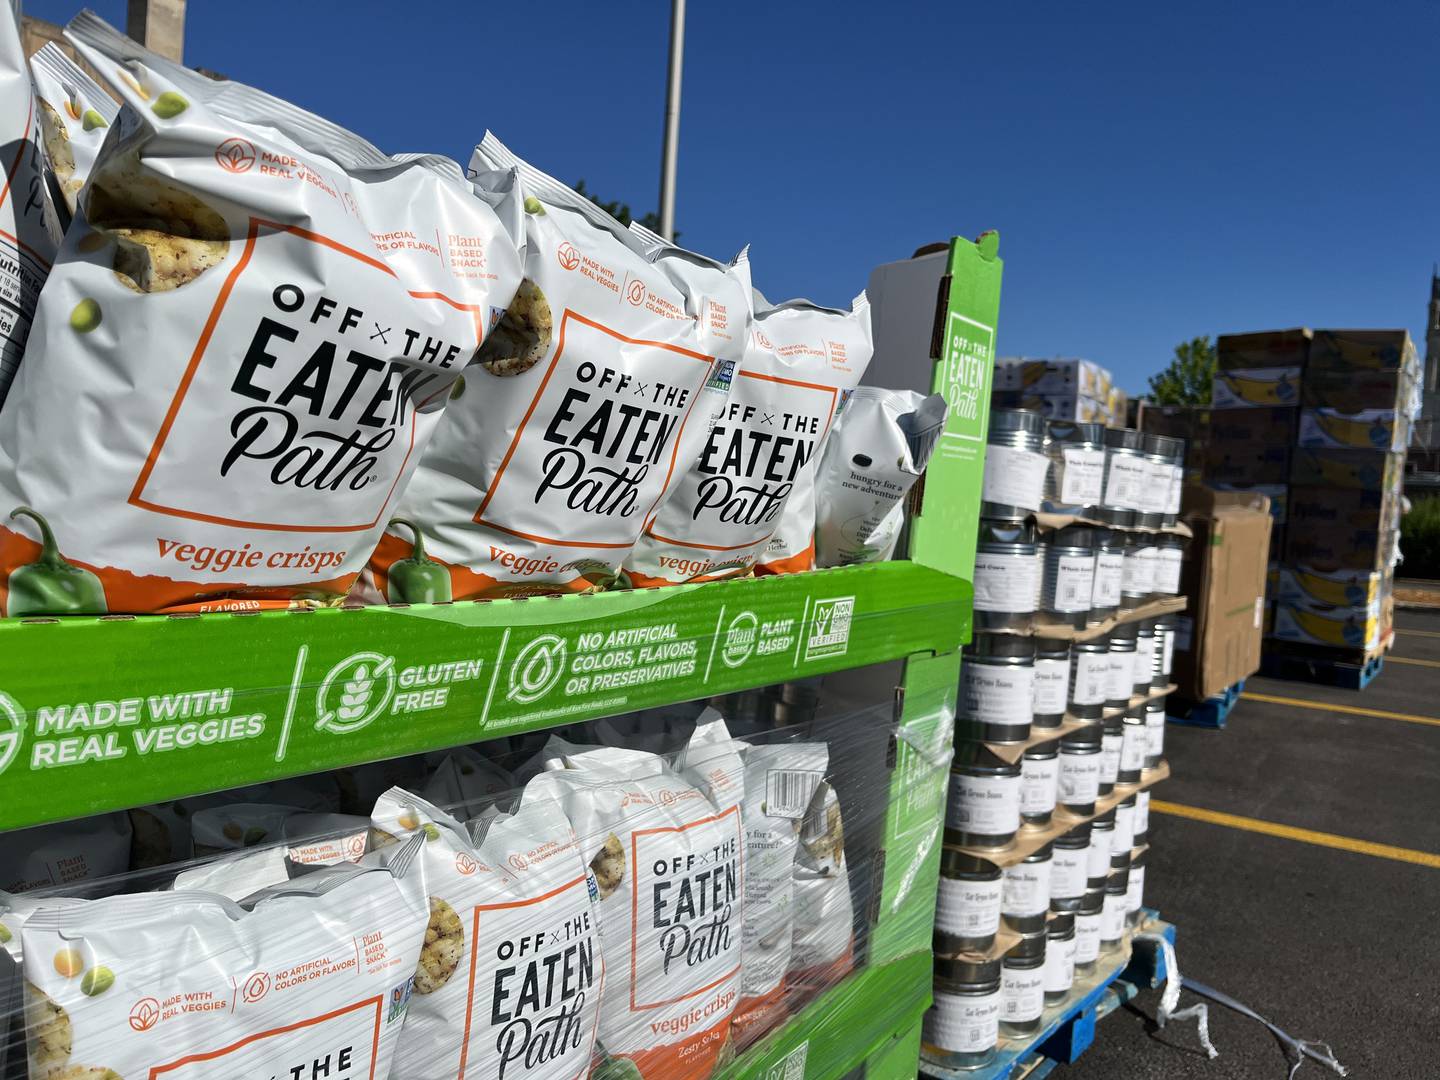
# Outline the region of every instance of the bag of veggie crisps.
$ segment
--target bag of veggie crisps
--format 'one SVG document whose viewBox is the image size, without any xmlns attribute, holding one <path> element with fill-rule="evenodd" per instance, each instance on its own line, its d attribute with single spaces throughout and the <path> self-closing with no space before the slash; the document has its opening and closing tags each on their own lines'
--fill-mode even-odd
<svg viewBox="0 0 1440 1080">
<path fill-rule="evenodd" d="M 50 42 L 32 56 L 30 61 L 46 158 L 60 196 L 66 226 L 76 209 L 77 198 L 92 169 L 101 144 L 119 112 L 119 104 L 100 87 L 54 43 Z"/>
<path fill-rule="evenodd" d="M 37 311 L 32 345 L 46 360 L 23 369 L 0 420 L 0 593 L 8 615 L 237 610 L 339 603 L 368 559 L 464 368 L 520 282 L 519 255 L 500 215 L 519 228 L 518 190 L 485 202 L 452 162 L 436 156 L 389 157 L 348 131 L 249 87 L 209 78 L 156 56 L 86 12 L 66 29 L 71 42 L 125 103 L 97 157 L 64 249 Z"/>
<path fill-rule="evenodd" d="M 722 404 L 743 345 L 748 289 L 747 263 L 727 266 L 675 249 L 652 251 L 588 199 L 522 161 L 488 133 L 471 161 L 477 189 L 487 190 L 510 169 L 518 169 L 525 191 L 525 276 L 515 300 L 489 337 L 401 501 L 398 525 L 387 531 L 371 564 L 375 587 L 391 603 L 580 591 L 611 580 L 645 525 L 705 438 L 707 422 Z"/>
</svg>

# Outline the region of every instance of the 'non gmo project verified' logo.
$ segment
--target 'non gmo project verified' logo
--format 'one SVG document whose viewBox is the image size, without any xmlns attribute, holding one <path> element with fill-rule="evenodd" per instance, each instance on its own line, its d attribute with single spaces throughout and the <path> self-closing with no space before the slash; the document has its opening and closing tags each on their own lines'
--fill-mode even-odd
<svg viewBox="0 0 1440 1080">
<path fill-rule="evenodd" d="M 843 655 L 847 652 L 855 601 L 855 596 L 816 600 L 806 642 L 805 661 Z"/>
</svg>

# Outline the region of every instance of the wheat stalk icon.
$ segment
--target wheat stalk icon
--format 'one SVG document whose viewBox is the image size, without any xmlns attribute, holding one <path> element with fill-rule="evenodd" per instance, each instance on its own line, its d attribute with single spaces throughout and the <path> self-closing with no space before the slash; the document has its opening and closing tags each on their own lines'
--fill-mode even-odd
<svg viewBox="0 0 1440 1080">
<path fill-rule="evenodd" d="M 375 662 L 368 659 L 357 664 L 350 675 L 339 683 L 338 701 L 332 714 L 327 714 L 322 708 L 316 727 L 342 732 L 356 730 L 366 724 L 378 683 L 388 681 L 394 662 L 394 657 L 386 656 Z M 343 664 L 336 667 L 326 681 L 325 689 L 329 688 L 330 680 L 336 678 L 344 668 Z M 321 689 L 322 703 L 325 690 Z"/>
</svg>

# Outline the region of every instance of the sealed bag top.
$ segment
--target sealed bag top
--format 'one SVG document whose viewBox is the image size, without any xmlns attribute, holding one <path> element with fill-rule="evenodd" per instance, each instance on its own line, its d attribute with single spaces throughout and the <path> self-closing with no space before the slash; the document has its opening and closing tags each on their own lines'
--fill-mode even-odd
<svg viewBox="0 0 1440 1080">
<path fill-rule="evenodd" d="M 119 110 L 118 103 L 73 62 L 55 42 L 50 42 L 32 56 L 30 61 L 46 158 L 64 207 L 66 222 L 76 209 L 78 195 L 90 173 L 101 145 Z"/>
<path fill-rule="evenodd" d="M 392 158 L 335 125 L 245 86 L 207 78 L 146 51 L 87 12 L 66 29 L 77 50 L 126 103 L 100 150 L 58 264 L 39 306 L 30 348 L 44 360 L 25 367 L 0 418 L 0 512 L 29 508 L 0 528 L 0 572 L 5 578 L 8 615 L 235 609 L 338 602 L 363 567 L 424 447 L 461 370 L 471 360 L 495 314 L 509 303 L 520 279 L 519 253 L 495 210 L 465 182 L 456 163 L 437 157 Z"/>
<path fill-rule="evenodd" d="M 525 277 L 515 301 L 481 353 L 402 501 L 402 518 L 415 524 L 387 532 L 373 564 L 377 586 L 390 602 L 573 591 L 610 579 L 704 436 L 707 419 L 720 406 L 743 347 L 748 276 L 743 265 L 733 268 L 676 250 L 653 252 L 587 199 L 518 159 L 489 134 L 473 157 L 471 171 L 481 190 L 493 183 L 494 169 L 518 168 L 525 190 Z M 429 570 L 438 564 L 444 579 L 433 581 Z M 424 533 L 424 553 L 416 545 L 415 532 Z"/>
<path fill-rule="evenodd" d="M 425 899 L 404 869 L 418 842 L 386 868 L 330 868 L 255 897 L 251 911 L 215 894 L 196 892 L 133 894 L 33 914 L 21 928 L 25 957 L 27 1039 L 32 1076 L 114 1080 L 144 1077 L 190 1080 L 220 1076 L 289 1077 L 295 1069 L 333 1077 L 386 1077 L 400 1031 L 425 928 Z"/>
</svg>

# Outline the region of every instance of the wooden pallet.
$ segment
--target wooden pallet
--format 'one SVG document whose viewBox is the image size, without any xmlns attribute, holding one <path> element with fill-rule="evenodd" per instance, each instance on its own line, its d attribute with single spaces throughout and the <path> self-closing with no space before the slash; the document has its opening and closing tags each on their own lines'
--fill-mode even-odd
<svg viewBox="0 0 1440 1080">
<path fill-rule="evenodd" d="M 1238 702 L 1245 686 L 1243 679 L 1218 694 L 1195 704 L 1171 697 L 1167 702 L 1167 721 L 1174 724 L 1215 729 L 1224 729 L 1230 713 Z"/>
<path fill-rule="evenodd" d="M 1266 677 L 1325 684 L 1353 690 L 1364 690 L 1383 670 L 1384 646 L 1366 653 L 1356 651 L 1327 649 L 1319 646 L 1306 647 L 1267 641 L 1262 657 L 1260 673 Z"/>
<path fill-rule="evenodd" d="M 1121 950 L 1102 955 L 1096 971 L 1078 981 L 1067 1000 L 1046 1009 L 1042 1030 L 1024 1039 L 1002 1038 L 995 1060 L 984 1068 L 969 1071 L 950 1068 L 922 1053 L 919 1075 L 936 1080 L 1039 1080 L 1060 1064 L 1074 1063 L 1095 1041 L 1097 1022 L 1145 989 L 1160 985 L 1166 976 L 1163 954 L 1153 944 L 1131 949 L 1129 934 Z M 1174 945 L 1176 927 L 1160 920 L 1157 913 L 1148 909 L 1139 930 L 1162 935 Z"/>
</svg>

